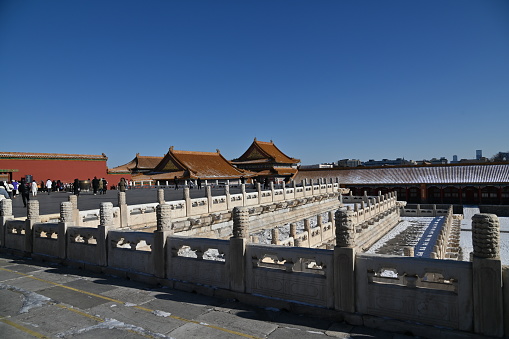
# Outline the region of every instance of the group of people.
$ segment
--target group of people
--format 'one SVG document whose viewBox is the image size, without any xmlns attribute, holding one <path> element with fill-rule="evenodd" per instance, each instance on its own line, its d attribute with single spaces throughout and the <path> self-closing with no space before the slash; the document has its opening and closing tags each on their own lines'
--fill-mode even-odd
<svg viewBox="0 0 509 339">
<path fill-rule="evenodd" d="M 93 194 L 96 195 L 98 194 L 96 193 L 102 194 L 106 194 L 107 188 L 107 183 L 106 179 L 102 178 L 98 179 L 98 178 L 94 176 L 94 178 L 91 183 L 92 184 Z"/>
<path fill-rule="evenodd" d="M 0 182 L 0 195 L 7 199 L 15 199 L 18 194 L 21 195 L 25 208 L 30 198 L 30 195 L 37 196 L 38 188 L 39 188 L 36 181 L 29 182 L 24 177 L 19 182 L 15 180 L 10 181 L 4 181 Z M 48 191 L 48 195 L 52 187 L 52 183 L 49 179 L 46 183 Z"/>
</svg>

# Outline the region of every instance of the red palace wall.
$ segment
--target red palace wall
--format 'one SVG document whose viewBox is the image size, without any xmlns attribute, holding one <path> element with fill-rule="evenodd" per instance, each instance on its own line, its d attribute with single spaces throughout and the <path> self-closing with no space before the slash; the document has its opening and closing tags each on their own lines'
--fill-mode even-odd
<svg viewBox="0 0 509 339">
<path fill-rule="evenodd" d="M 59 180 L 64 183 L 72 183 L 76 177 L 80 180 L 94 179 L 94 175 L 99 178 L 105 178 L 108 182 L 109 186 L 117 184 L 123 176 L 129 180 L 131 176 L 129 174 L 115 175 L 107 174 L 107 168 L 106 161 L 98 160 L 63 160 L 57 159 L 53 160 L 49 159 L 0 159 L 0 168 L 5 169 L 17 169 L 18 171 L 12 173 L 12 180 L 19 180 L 27 175 L 32 175 L 35 182 L 45 181 L 48 179 L 55 180 Z"/>
</svg>

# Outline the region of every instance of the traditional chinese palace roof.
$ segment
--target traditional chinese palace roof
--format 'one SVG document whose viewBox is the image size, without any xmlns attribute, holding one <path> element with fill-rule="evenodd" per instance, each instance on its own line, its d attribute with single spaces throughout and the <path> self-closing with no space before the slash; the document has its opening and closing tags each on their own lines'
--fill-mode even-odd
<svg viewBox="0 0 509 339">
<path fill-rule="evenodd" d="M 178 178 L 205 179 L 230 179 L 253 176 L 254 174 L 248 171 L 241 170 L 235 167 L 227 160 L 223 157 L 219 151 L 215 152 L 200 152 L 176 150 L 171 147 L 168 153 L 162 159 L 152 172 L 143 174 L 143 176 L 136 176 L 136 180 L 172 180 L 176 175 Z"/>
<path fill-rule="evenodd" d="M 153 170 L 161 161 L 164 157 L 148 156 L 140 156 L 138 152 L 134 159 L 129 162 L 129 163 L 113 168 L 108 171 L 111 173 L 131 173 L 148 172 Z"/>
<path fill-rule="evenodd" d="M 278 149 L 272 141 L 266 142 L 259 141 L 255 138 L 253 142 L 246 152 L 242 156 L 237 159 L 232 160 L 232 163 L 237 164 L 249 164 L 266 163 L 295 164 L 299 163 L 301 159 L 296 159 L 288 156 Z"/>
<path fill-rule="evenodd" d="M 509 184 L 509 164 L 471 164 L 467 165 L 449 165 L 427 166 L 415 166 L 372 168 L 305 170 L 299 170 L 294 180 L 298 182 L 304 179 L 333 178 L 339 178 L 339 183 L 347 185 L 394 185 L 417 184 Z"/>
</svg>

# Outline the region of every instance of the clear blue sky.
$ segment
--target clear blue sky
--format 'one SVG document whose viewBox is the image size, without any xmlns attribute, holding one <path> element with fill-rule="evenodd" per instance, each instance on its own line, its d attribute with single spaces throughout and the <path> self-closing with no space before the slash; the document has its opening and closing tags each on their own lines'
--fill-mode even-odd
<svg viewBox="0 0 509 339">
<path fill-rule="evenodd" d="M 212 152 L 219 148 L 227 160 L 240 156 L 254 140 L 273 141 L 288 155 L 301 159 L 303 164 L 337 161 L 344 158 L 375 159 L 403 157 L 416 160 L 457 154 L 461 158 L 475 158 L 475 149 L 482 149 L 485 156 L 509 150 L 509 1 L 474 0 L 406 1 L 262 1 L 89 1 L 38 1 L 0 0 L 0 113 L 2 124 L 0 151 L 94 154 L 106 153 L 109 168 L 126 163 L 137 154 L 163 157 L 170 146 L 183 150 Z"/>
</svg>

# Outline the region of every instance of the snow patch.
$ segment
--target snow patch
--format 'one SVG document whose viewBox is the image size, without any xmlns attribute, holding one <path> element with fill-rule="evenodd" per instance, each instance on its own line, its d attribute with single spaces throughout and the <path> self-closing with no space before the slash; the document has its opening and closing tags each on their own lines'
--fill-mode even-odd
<svg viewBox="0 0 509 339">
<path fill-rule="evenodd" d="M 130 324 L 126 324 L 120 321 L 113 319 L 106 319 L 105 321 L 95 325 L 79 329 L 71 330 L 65 332 L 57 333 L 56 336 L 60 338 L 68 338 L 91 331 L 97 329 L 115 329 L 132 331 L 137 333 L 143 336 L 149 336 L 161 338 L 169 338 L 162 334 L 149 331 L 137 326 Z"/>
<path fill-rule="evenodd" d="M 158 310 L 156 310 L 151 313 L 153 314 L 160 317 L 167 317 L 171 316 L 171 313 L 166 312 Z"/>
<path fill-rule="evenodd" d="M 28 313 L 31 309 L 43 306 L 53 301 L 47 297 L 15 286 L 7 285 L 0 283 L 0 289 L 10 290 L 11 291 L 21 293 L 23 296 L 23 304 L 21 308 L 18 313 Z"/>
</svg>

